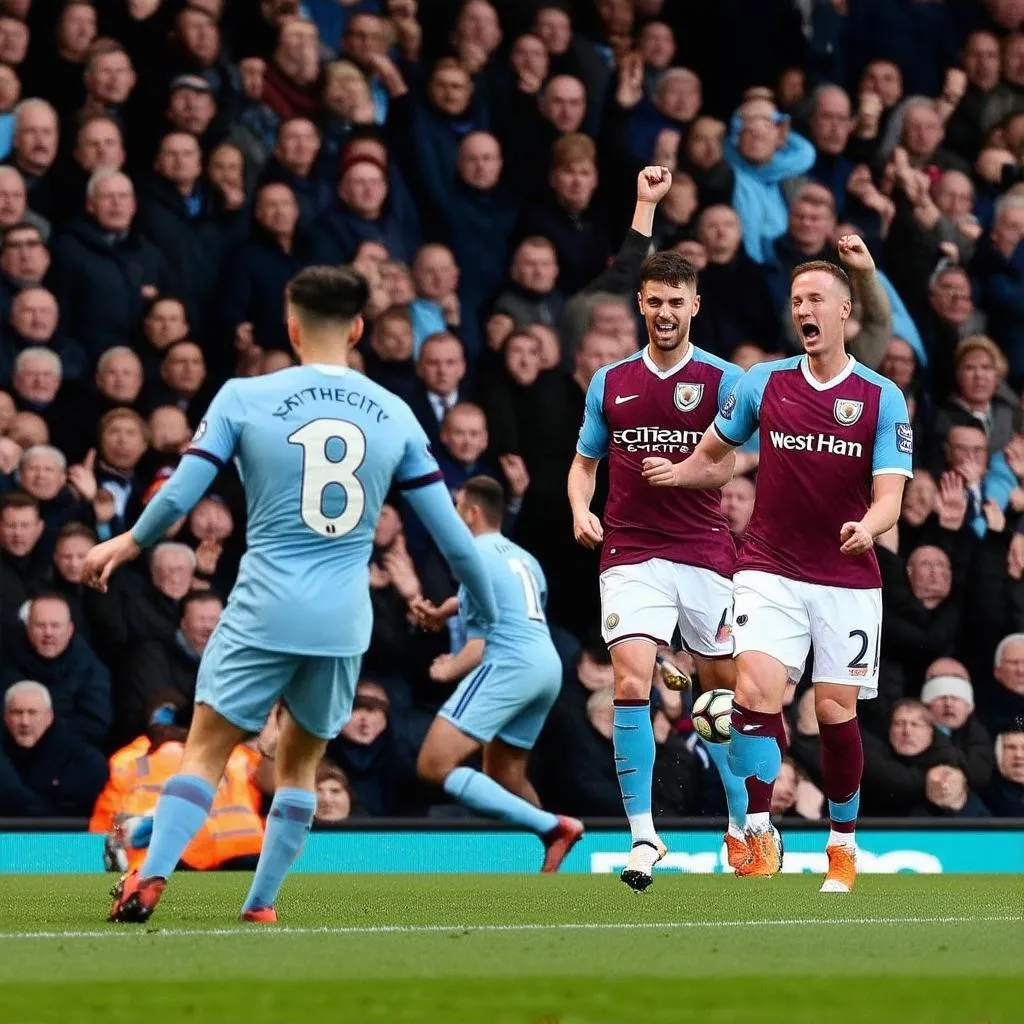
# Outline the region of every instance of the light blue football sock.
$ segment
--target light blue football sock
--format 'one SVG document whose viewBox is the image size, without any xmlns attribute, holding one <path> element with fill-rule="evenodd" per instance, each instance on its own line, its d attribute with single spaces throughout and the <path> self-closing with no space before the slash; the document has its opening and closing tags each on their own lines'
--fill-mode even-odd
<svg viewBox="0 0 1024 1024">
<path fill-rule="evenodd" d="M 316 805 L 316 793 L 302 789 L 282 787 L 276 790 L 269 813 L 262 847 L 255 875 L 243 906 L 243 911 L 273 907 L 285 878 L 300 853 L 314 816 Z"/>
<path fill-rule="evenodd" d="M 648 700 L 641 703 L 615 704 L 613 715 L 613 744 L 616 768 L 625 812 L 629 820 L 633 842 L 643 841 L 654 845 L 657 839 L 652 816 L 652 787 L 655 756 L 655 741 Z"/>
<path fill-rule="evenodd" d="M 170 777 L 164 785 L 154 814 L 152 833 L 146 857 L 140 872 L 142 878 L 156 877 L 168 878 L 174 870 L 186 848 L 205 822 L 214 798 L 215 790 L 207 781 L 195 776 L 181 774 Z"/>
<path fill-rule="evenodd" d="M 509 823 L 531 831 L 543 837 L 558 826 L 558 816 L 541 809 L 508 791 L 493 779 L 481 772 L 462 765 L 454 770 L 444 779 L 443 789 L 454 799 L 477 813 Z"/>
<path fill-rule="evenodd" d="M 829 817 L 833 823 L 846 823 L 855 822 L 859 816 L 860 794 L 859 787 L 854 794 L 848 800 L 841 802 L 828 801 Z"/>
<path fill-rule="evenodd" d="M 714 763 L 725 791 L 730 825 L 742 831 L 746 824 L 748 797 L 745 780 L 733 773 L 729 766 L 729 754 L 728 745 L 721 743 L 708 743 L 702 741 L 710 760 Z"/>
<path fill-rule="evenodd" d="M 779 745 L 774 736 L 754 735 L 739 731 L 734 724 L 731 728 L 731 737 L 728 746 L 728 766 L 733 774 L 744 779 L 755 777 L 764 783 L 774 782 L 781 770 L 782 756 Z"/>
</svg>

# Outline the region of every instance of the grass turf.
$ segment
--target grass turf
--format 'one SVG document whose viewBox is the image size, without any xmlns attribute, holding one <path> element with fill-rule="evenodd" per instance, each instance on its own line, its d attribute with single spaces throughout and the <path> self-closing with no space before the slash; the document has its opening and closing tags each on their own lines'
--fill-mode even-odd
<svg viewBox="0 0 1024 1024">
<path fill-rule="evenodd" d="M 509 1024 L 656 1024 L 680 1021 L 903 1024 L 1007 1024 L 1024 1020 L 1024 887 L 1017 876 L 863 876 L 850 896 L 820 896 L 813 876 L 781 876 L 766 883 L 724 877 L 663 875 L 642 898 L 628 892 L 614 876 L 410 876 L 296 875 L 287 883 L 277 928 L 239 925 L 236 918 L 248 875 L 176 875 L 155 917 L 146 927 L 105 925 L 107 876 L 0 876 L 0 1020 L 7 1024 L 179 1021 L 213 1024 L 327 1020 Z"/>
</svg>

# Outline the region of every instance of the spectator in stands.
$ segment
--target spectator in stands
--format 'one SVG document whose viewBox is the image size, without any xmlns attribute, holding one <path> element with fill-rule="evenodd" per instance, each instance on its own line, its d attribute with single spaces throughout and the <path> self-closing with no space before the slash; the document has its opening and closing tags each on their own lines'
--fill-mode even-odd
<svg viewBox="0 0 1024 1024">
<path fill-rule="evenodd" d="M 372 379 L 394 393 L 408 400 L 416 389 L 417 381 L 417 365 L 413 358 L 414 346 L 413 329 L 408 306 L 390 306 L 375 319 L 370 334 L 369 344 L 365 353 L 366 373 Z"/>
<path fill-rule="evenodd" d="M 175 706 L 181 710 L 184 721 L 190 719 L 200 659 L 223 610 L 223 600 L 211 591 L 191 591 L 180 601 L 180 620 L 173 638 L 139 640 L 127 650 L 119 682 L 119 698 L 112 741 L 117 744 L 126 743 L 146 730 L 148 711 L 156 697 L 173 692 Z"/>
<path fill-rule="evenodd" d="M 29 98 L 19 103 L 14 112 L 14 136 L 12 152 L 4 162 L 16 168 L 21 174 L 27 188 L 29 206 L 35 213 L 49 221 L 53 220 L 54 189 L 53 184 L 53 167 L 58 154 L 59 136 L 59 120 L 55 109 L 43 99 Z"/>
<path fill-rule="evenodd" d="M 548 238 L 538 235 L 525 238 L 515 249 L 509 274 L 510 282 L 494 304 L 494 312 L 503 313 L 511 317 L 515 326 L 525 326 L 532 323 L 541 323 L 553 326 L 559 322 L 564 306 L 564 298 L 556 287 L 559 271 L 556 248 Z"/>
<path fill-rule="evenodd" d="M 1000 85 L 1000 46 L 998 38 L 991 32 L 980 30 L 967 35 L 963 50 L 962 59 L 967 79 L 966 90 L 946 125 L 946 140 L 951 150 L 970 161 L 981 147 L 986 132 L 999 120 L 1005 88 Z"/>
<path fill-rule="evenodd" d="M 59 194 L 55 197 L 57 222 L 62 224 L 82 211 L 85 205 L 87 185 L 90 177 L 100 168 L 122 170 L 127 159 L 121 127 L 116 119 L 106 114 L 94 114 L 86 119 L 78 129 L 71 160 L 63 163 Z"/>
<path fill-rule="evenodd" d="M 109 671 L 82 638 L 75 635 L 70 608 L 64 597 L 42 594 L 31 599 L 24 625 L 5 631 L 2 648 L 5 656 L 0 671 L 0 681 L 9 684 L 24 679 L 33 679 L 43 684 L 49 692 L 57 718 L 68 726 L 83 741 L 102 748 L 112 719 L 112 700 Z"/>
<path fill-rule="evenodd" d="M 971 282 L 965 270 L 958 266 L 942 264 L 930 280 L 927 294 L 928 310 L 915 317 L 934 367 L 933 374 L 938 392 L 942 394 L 947 393 L 953 382 L 953 355 L 958 341 L 979 331 L 982 322 L 977 314 L 971 294 Z"/>
<path fill-rule="evenodd" d="M 983 720 L 994 736 L 1024 716 L 1024 634 L 1011 634 L 1001 640 L 995 651 L 993 676 L 996 685 L 986 689 L 982 712 Z"/>
<path fill-rule="evenodd" d="M 971 269 L 978 281 L 979 299 L 989 315 L 989 332 L 1009 359 L 1011 380 L 1018 388 L 1024 380 L 1024 275 L 1024 195 L 1007 195 L 997 203 L 991 231 L 979 244 L 977 256 Z"/>
<path fill-rule="evenodd" d="M 543 201 L 527 208 L 518 230 L 522 236 L 537 236 L 549 239 L 553 243 L 558 268 L 557 289 L 564 295 L 574 294 L 587 285 L 606 268 L 611 254 L 611 248 L 602 219 L 593 208 L 592 202 L 598 183 L 597 154 L 595 143 L 584 134 L 571 134 L 558 139 L 552 148 L 548 192 Z"/>
<path fill-rule="evenodd" d="M 440 426 L 450 410 L 465 398 L 466 362 L 461 343 L 454 335 L 446 332 L 428 337 L 422 345 L 417 362 L 418 385 L 409 396 L 410 405 L 431 442 L 436 445 L 440 442 Z"/>
<path fill-rule="evenodd" d="M 955 802 L 959 794 L 956 778 L 939 769 L 947 767 L 956 768 L 962 777 L 965 759 L 942 734 L 937 734 L 928 711 L 919 701 L 907 699 L 896 702 L 893 708 L 887 738 L 885 742 L 865 730 L 862 735 L 865 752 L 865 767 L 862 785 L 862 805 L 865 814 L 904 815 L 924 815 L 940 813 L 946 804 Z"/>
<path fill-rule="evenodd" d="M 352 791 L 371 816 L 393 815 L 398 805 L 399 787 L 410 778 L 412 767 L 403 760 L 389 718 L 391 706 L 386 690 L 379 684 L 363 678 L 357 685 L 352 715 L 337 738 L 328 743 L 327 757 L 343 769 L 350 781 Z"/>
<path fill-rule="evenodd" d="M 1024 425 L 1019 399 L 1005 383 L 1007 361 L 995 343 L 985 335 L 973 335 L 958 343 L 954 357 L 955 388 L 945 403 L 937 412 L 932 430 L 934 441 L 944 441 L 954 425 L 982 426 L 988 438 L 989 454 L 1001 452 Z"/>
<path fill-rule="evenodd" d="M 193 426 L 197 426 L 203 412 L 208 404 L 210 398 L 204 393 L 207 371 L 202 349 L 192 341 L 183 340 L 174 343 L 166 349 L 160 371 L 162 385 L 156 387 L 150 395 L 150 403 L 173 405 L 185 412 Z"/>
<path fill-rule="evenodd" d="M 175 132 L 164 136 L 158 147 L 154 172 L 140 188 L 138 219 L 139 229 L 147 238 L 160 240 L 161 249 L 170 264 L 177 268 L 178 285 L 193 325 L 202 334 L 206 325 L 223 262 L 231 245 L 242 238 L 241 204 L 231 210 L 219 192 L 202 181 L 202 155 L 198 140 L 187 133 Z"/>
<path fill-rule="evenodd" d="M 48 420 L 52 419 L 54 401 L 60 389 L 62 377 L 62 368 L 60 357 L 50 349 L 39 346 L 31 346 L 20 351 L 14 360 L 11 382 L 12 394 L 19 409 L 34 412 Z"/>
<path fill-rule="evenodd" d="M 50 254 L 38 226 L 23 221 L 5 230 L 0 248 L 0 312 L 5 320 L 14 297 L 22 288 L 41 285 L 50 267 Z"/>
<path fill-rule="evenodd" d="M 73 221 L 59 241 L 55 254 L 55 288 L 67 328 L 85 347 L 88 354 L 95 359 L 108 347 L 139 339 L 146 300 L 171 289 L 173 279 L 163 253 L 134 230 L 136 207 L 134 188 L 129 178 L 114 170 L 100 169 L 91 177 L 87 191 L 86 217 Z"/>
<path fill-rule="evenodd" d="M 685 138 L 685 153 L 679 153 L 679 168 L 689 174 L 697 186 L 701 206 L 705 208 L 716 205 L 728 205 L 732 199 L 735 177 L 730 166 L 725 162 L 723 146 L 727 125 L 712 117 L 702 116 L 695 119 L 690 126 Z"/>
<path fill-rule="evenodd" d="M 35 412 L 19 411 L 14 415 L 7 429 L 7 436 L 13 440 L 23 449 L 36 444 L 44 444 L 49 443 L 49 431 L 45 420 Z"/>
<path fill-rule="evenodd" d="M 497 472 L 482 459 L 489 445 L 486 417 L 480 407 L 469 402 L 461 402 L 449 410 L 441 425 L 440 432 L 441 446 L 437 451 L 438 462 L 453 497 L 466 481 L 477 474 L 497 478 Z M 521 507 L 522 499 L 529 481 L 527 476 L 510 487 L 508 498 L 509 511 L 514 514 Z"/>
<path fill-rule="evenodd" d="M 277 45 L 266 71 L 262 98 L 264 103 L 282 119 L 297 116 L 315 116 L 319 108 L 319 97 L 317 86 L 320 70 L 318 31 L 315 24 L 300 17 L 288 17 L 280 22 Z"/>
<path fill-rule="evenodd" d="M 995 747 L 996 770 L 986 798 L 989 809 L 997 816 L 1020 818 L 1024 813 L 1024 719 L 1018 719 L 997 735 Z"/>
<path fill-rule="evenodd" d="M 49 560 L 59 532 L 68 522 L 90 522 L 93 518 L 93 510 L 90 504 L 94 496 L 89 490 L 91 474 L 89 467 L 68 467 L 64 454 L 53 446 L 41 445 L 28 448 L 21 457 L 18 474 L 20 484 L 24 491 L 36 501 L 45 527 L 43 536 L 39 542 L 40 556 Z M 80 492 L 75 485 L 76 480 L 83 488 Z"/>
<path fill-rule="evenodd" d="M 0 497 L 0 616 L 5 626 L 16 616 L 45 568 L 45 560 L 40 542 L 45 529 L 36 500 L 21 492 L 16 491 Z"/>
<path fill-rule="evenodd" d="M 26 95 L 39 95 L 45 91 L 61 114 L 79 110 L 85 99 L 83 72 L 89 49 L 97 35 L 97 12 L 91 0 L 72 0 L 60 11 L 53 40 L 56 46 L 37 46 L 35 39 L 24 70 Z"/>
<path fill-rule="evenodd" d="M 100 487 L 113 496 L 113 506 L 110 527 L 114 534 L 123 532 L 129 522 L 134 522 L 141 509 L 141 487 L 145 483 L 137 478 L 136 470 L 148 446 L 145 423 L 139 414 L 130 409 L 116 408 L 101 417 L 98 430 L 98 453 L 96 477 Z"/>
<path fill-rule="evenodd" d="M 965 770 L 971 791 L 984 795 L 991 778 L 994 762 L 991 736 L 974 714 L 974 691 L 965 667 L 952 658 L 942 658 L 929 666 L 920 698 L 929 711 L 938 731 L 948 736 L 954 747 L 963 753 L 966 759 Z"/>
<path fill-rule="evenodd" d="M 102 754 L 74 733 L 54 711 L 49 691 L 38 682 L 23 680 L 8 687 L 4 695 L 4 728 L 0 735 L 0 817 L 82 817 L 88 815 L 107 778 L 107 766 Z"/>
<path fill-rule="evenodd" d="M 279 183 L 288 186 L 299 204 L 299 223 L 307 229 L 312 227 L 321 213 L 331 205 L 333 197 L 328 183 L 314 171 L 321 148 L 321 133 L 315 124 L 306 117 L 295 116 L 284 120 L 279 127 L 276 145 L 263 170 L 263 184 Z"/>
<path fill-rule="evenodd" d="M 63 597 L 69 606 L 76 633 L 91 644 L 92 636 L 91 613 L 95 611 L 95 606 L 86 594 L 86 588 L 83 582 L 83 569 L 85 556 L 97 541 L 95 531 L 81 523 L 72 522 L 65 525 L 58 533 L 51 566 L 44 583 L 46 589 Z"/>
<path fill-rule="evenodd" d="M 414 352 L 418 354 L 423 342 L 428 336 L 451 329 L 457 333 L 461 325 L 461 306 L 458 296 L 459 270 L 452 253 L 446 246 L 433 244 L 423 246 L 417 254 L 412 267 L 412 277 L 417 295 L 407 305 L 413 328 Z"/>
<path fill-rule="evenodd" d="M 778 338 L 780 319 L 763 271 L 742 248 L 742 232 L 739 216 L 727 205 L 715 205 L 704 210 L 698 219 L 697 235 L 706 253 L 707 262 L 700 275 L 701 308 L 691 327 L 694 343 L 727 358 L 738 343 L 749 338 L 761 338 L 766 345 L 773 346 Z"/>
<path fill-rule="evenodd" d="M 729 523 L 730 529 L 737 542 L 742 539 L 753 512 L 755 496 L 755 487 L 752 480 L 745 476 L 737 476 L 722 487 L 722 511 Z"/>
<path fill-rule="evenodd" d="M 772 242 L 786 231 L 787 213 L 784 183 L 810 170 L 814 163 L 814 148 L 808 141 L 789 129 L 788 119 L 778 113 L 770 100 L 754 99 L 744 103 L 734 116 L 725 149 L 725 156 L 736 176 L 732 201 L 743 226 L 743 240 L 747 252 L 756 262 L 768 262 L 772 257 Z"/>
<path fill-rule="evenodd" d="M 17 225 L 25 223 L 31 224 L 37 228 L 44 240 L 49 237 L 50 225 L 48 221 L 28 208 L 27 193 L 24 180 L 18 170 L 14 167 L 0 165 L 0 230 L 5 231 Z"/>
<path fill-rule="evenodd" d="M 317 801 L 314 822 L 319 825 L 336 823 L 347 820 L 354 812 L 353 799 L 347 776 L 339 767 L 324 759 L 318 767 L 315 782 Z"/>
<path fill-rule="evenodd" d="M 11 303 L 8 329 L 0 337 L 0 380 L 9 380 L 18 354 L 30 347 L 44 347 L 55 353 L 60 359 L 63 380 L 76 380 L 84 375 L 87 369 L 85 352 L 74 339 L 66 336 L 59 330 L 59 310 L 53 294 L 41 287 L 29 287 L 19 291 Z"/>
</svg>

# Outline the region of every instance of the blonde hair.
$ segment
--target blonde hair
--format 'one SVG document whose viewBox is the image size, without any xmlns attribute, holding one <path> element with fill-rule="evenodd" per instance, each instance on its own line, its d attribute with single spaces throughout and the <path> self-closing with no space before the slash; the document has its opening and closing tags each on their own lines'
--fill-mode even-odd
<svg viewBox="0 0 1024 1024">
<path fill-rule="evenodd" d="M 981 351 L 989 355 L 993 361 L 1000 381 L 1005 378 L 1008 371 L 1008 361 L 999 346 L 988 336 L 981 334 L 975 334 L 961 340 L 957 345 L 954 352 L 954 368 L 957 373 L 962 362 L 972 352 Z"/>
<path fill-rule="evenodd" d="M 575 163 L 585 161 L 596 165 L 596 146 L 590 137 L 582 133 L 572 133 L 558 139 L 551 148 L 551 165 L 553 169 L 566 169 Z"/>
</svg>

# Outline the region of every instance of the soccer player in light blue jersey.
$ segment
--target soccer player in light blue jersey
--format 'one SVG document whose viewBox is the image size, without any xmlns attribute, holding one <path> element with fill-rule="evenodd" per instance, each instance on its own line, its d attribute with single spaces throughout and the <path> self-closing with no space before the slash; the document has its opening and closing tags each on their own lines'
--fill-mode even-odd
<svg viewBox="0 0 1024 1024">
<path fill-rule="evenodd" d="M 147 856 L 140 870 L 124 876 L 115 888 L 109 920 L 141 923 L 149 919 L 182 852 L 205 821 L 231 749 L 261 728 L 277 699 L 284 707 L 276 756 L 276 787 L 258 867 L 241 915 L 248 921 L 275 922 L 274 902 L 286 875 L 299 854 L 315 810 L 315 772 L 326 745 L 349 719 L 362 655 L 369 645 L 372 621 L 368 573 L 374 531 L 387 491 L 396 484 L 435 540 L 477 606 L 480 633 L 486 634 L 499 615 L 482 555 L 455 510 L 424 433 L 404 402 L 347 366 L 348 351 L 361 337 L 368 287 L 363 277 L 346 268 L 310 267 L 291 280 L 286 293 L 288 335 L 302 365 L 259 378 L 231 380 L 218 392 L 177 470 L 130 531 L 92 549 L 85 561 L 84 579 L 103 591 L 113 571 L 156 541 L 197 503 L 225 464 L 234 460 L 244 485 L 248 509 L 247 548 L 235 587 L 202 659 L 197 680 L 195 712 L 180 773 L 166 782 L 157 807 Z"/>
<path fill-rule="evenodd" d="M 527 758 L 561 689 L 562 666 L 545 619 L 546 579 L 535 557 L 500 534 L 506 504 L 500 483 L 479 475 L 466 482 L 458 496 L 457 509 L 473 536 L 491 577 L 500 621 L 489 634 L 474 595 L 463 585 L 458 595 L 437 608 L 422 598 L 413 607 L 421 626 L 438 630 L 448 617 L 461 613 L 469 639 L 459 653 L 440 656 L 431 667 L 431 677 L 438 682 L 460 684 L 438 714 L 421 748 L 417 768 L 422 778 L 440 787 L 462 804 L 479 813 L 535 832 L 547 848 L 541 871 L 554 873 L 584 832 L 582 822 L 541 810 L 536 792 L 527 777 Z M 483 772 L 467 767 L 464 762 L 483 747 Z"/>
</svg>

